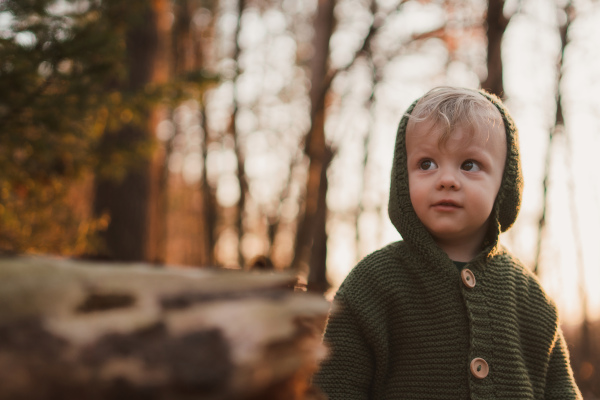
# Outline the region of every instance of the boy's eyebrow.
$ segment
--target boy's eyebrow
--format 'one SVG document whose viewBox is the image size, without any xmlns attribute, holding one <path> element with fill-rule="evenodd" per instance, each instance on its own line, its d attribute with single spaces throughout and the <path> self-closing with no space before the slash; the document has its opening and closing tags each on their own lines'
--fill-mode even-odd
<svg viewBox="0 0 600 400">
<path fill-rule="evenodd" d="M 435 141 L 429 141 L 426 143 L 420 143 L 418 147 L 414 147 L 412 150 L 412 152 L 414 152 L 420 149 L 430 149 L 428 148 L 434 149 L 438 149 L 438 142 L 437 140 Z M 407 149 L 407 154 L 408 152 L 408 147 Z"/>
</svg>

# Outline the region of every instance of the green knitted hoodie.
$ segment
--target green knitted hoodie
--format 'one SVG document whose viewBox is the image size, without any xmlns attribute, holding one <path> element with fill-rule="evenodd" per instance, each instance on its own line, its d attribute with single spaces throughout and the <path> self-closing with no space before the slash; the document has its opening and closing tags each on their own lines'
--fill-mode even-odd
<svg viewBox="0 0 600 400">
<path fill-rule="evenodd" d="M 522 180 L 516 128 L 506 109 L 496 97 L 481 91 L 499 110 L 506 128 L 508 151 L 501 187 L 492 211 L 490 227 L 480 253 L 465 267 L 474 274 L 476 285 L 471 288 L 464 284 L 455 265 L 437 245 L 416 216 L 409 197 L 405 142 L 406 116 L 401 120 L 397 135 L 391 181 L 389 217 L 403 239 L 365 257 L 350 273 L 337 292 L 324 339 L 331 350 L 330 356 L 321 366 L 313 381 L 332 400 L 375 399 L 380 400 L 423 399 L 580 399 L 581 395 L 573 379 L 566 346 L 559 325 L 556 308 L 533 275 L 498 243 L 499 234 L 514 224 L 521 203 Z M 479 371 L 471 372 L 471 361 L 482 358 L 490 370 L 484 378 L 478 377 Z M 407 112 L 411 113 L 416 101 Z"/>
</svg>

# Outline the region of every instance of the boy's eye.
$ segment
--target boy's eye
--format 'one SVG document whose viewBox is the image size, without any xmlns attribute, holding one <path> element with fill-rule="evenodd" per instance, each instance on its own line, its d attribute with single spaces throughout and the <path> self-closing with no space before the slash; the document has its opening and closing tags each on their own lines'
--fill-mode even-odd
<svg viewBox="0 0 600 400">
<path fill-rule="evenodd" d="M 437 166 L 434 161 L 430 160 L 422 160 L 419 165 L 420 169 L 423 170 L 430 170 L 436 168 Z"/>
<path fill-rule="evenodd" d="M 471 160 L 467 160 L 462 164 L 461 168 L 466 171 L 478 171 L 480 170 L 479 166 L 476 161 Z"/>
</svg>

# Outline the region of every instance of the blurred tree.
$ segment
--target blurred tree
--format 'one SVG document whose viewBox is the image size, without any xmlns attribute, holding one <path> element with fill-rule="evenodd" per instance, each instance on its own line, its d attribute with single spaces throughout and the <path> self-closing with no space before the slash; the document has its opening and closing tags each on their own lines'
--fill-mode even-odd
<svg viewBox="0 0 600 400">
<path fill-rule="evenodd" d="M 313 41 L 314 53 L 311 64 L 311 89 L 310 93 L 311 115 L 311 127 L 305 139 L 305 151 L 310 161 L 305 196 L 304 206 L 299 218 L 294 255 L 292 266 L 297 269 L 302 268 L 302 264 L 309 265 L 308 290 L 324 292 L 329 286 L 326 276 L 326 254 L 327 237 L 325 228 L 327 215 L 326 195 L 327 191 L 327 169 L 333 156 L 333 151 L 325 139 L 325 97 L 330 85 L 326 81 L 328 69 L 329 45 L 335 22 L 334 13 L 335 0 L 319 0 L 314 25 L 314 34 Z"/>
<path fill-rule="evenodd" d="M 481 87 L 486 90 L 496 95 L 504 99 L 503 73 L 502 52 L 501 51 L 502 39 L 510 18 L 505 17 L 503 12 L 504 6 L 504 0 L 488 0 L 488 7 L 486 17 L 487 55 L 487 76 L 485 80 L 481 82 Z"/>
<path fill-rule="evenodd" d="M 543 190 L 542 195 L 542 205 L 538 222 L 537 238 L 534 259 L 533 272 L 538 276 L 540 272 L 540 264 L 542 252 L 543 239 L 545 234 L 547 210 L 548 210 L 548 191 L 550 180 L 550 168 L 552 163 L 552 159 L 554 140 L 555 136 L 564 133 L 564 129 L 563 98 L 561 88 L 563 74 L 565 53 L 568 43 L 569 38 L 568 34 L 572 23 L 571 19 L 574 13 L 572 4 L 570 2 L 561 10 L 564 15 L 564 20 L 559 26 L 559 34 L 561 47 L 556 67 L 557 71 L 555 113 L 555 118 L 553 126 L 548 130 L 548 145 L 546 150 L 544 166 L 544 175 L 542 183 Z"/>
<path fill-rule="evenodd" d="M 575 186 L 575 174 L 572 156 L 573 151 L 571 135 L 565 128 L 563 109 L 563 97 L 561 87 L 565 66 L 565 60 L 566 50 L 570 40 L 569 35 L 576 13 L 573 2 L 569 0 L 564 6 L 557 9 L 561 44 L 560 53 L 557 65 L 556 104 L 556 114 L 554 127 L 549 130 L 549 143 L 547 153 L 547 163 L 549 163 L 553 135 L 561 134 L 565 136 L 566 147 L 565 151 L 569 177 L 567 187 L 570 205 L 570 216 L 575 246 L 575 264 L 577 268 L 580 306 L 582 312 L 579 341 L 577 351 L 580 365 L 591 364 L 596 355 L 592 337 L 588 295 L 586 288 L 586 273 L 583 254 L 581 231 L 579 224 L 579 217 L 577 213 Z M 546 194 L 549 176 L 549 168 L 546 168 L 544 178 L 544 201 L 542 213 L 540 219 L 540 227 L 538 235 L 538 245 L 536 249 L 536 256 L 535 271 L 539 270 L 540 248 L 540 243 L 542 236 L 547 206 L 547 198 Z M 593 384 L 581 368 L 575 368 L 575 376 L 583 393 L 593 390 Z"/>
<path fill-rule="evenodd" d="M 239 185 L 239 199 L 237 203 L 237 208 L 236 227 L 238 239 L 238 262 L 240 266 L 244 266 L 244 258 L 242 252 L 242 241 L 244 234 L 244 223 L 246 219 L 246 199 L 248 191 L 248 184 L 245 169 L 245 159 L 239 134 L 236 120 L 238 116 L 239 107 L 238 102 L 238 80 L 241 72 L 240 63 L 240 56 L 241 52 L 240 43 L 240 37 L 242 26 L 242 19 L 247 0 L 237 0 L 237 21 L 234 38 L 234 52 L 233 57 L 234 67 L 232 104 L 233 108 L 229 125 L 229 133 L 234 139 L 234 145 L 237 163 L 237 178 Z"/>
<path fill-rule="evenodd" d="M 164 150 L 155 144 L 153 128 L 162 117 L 154 106 L 161 100 L 177 101 L 209 80 L 197 71 L 168 82 L 168 58 L 164 57 L 169 46 L 168 30 L 171 24 L 168 0 L 153 1 L 136 0 L 125 3 L 116 0 L 94 1 L 31 0 L 27 1 L 3 1 L 0 5 L 2 20 L 11 23 L 0 34 L 0 168 L 0 246 L 4 251 L 70 254 L 101 254 L 123 259 L 145 259 L 160 262 L 164 257 Z M 89 184 L 92 171 L 97 173 L 95 217 L 91 217 L 89 198 L 93 189 Z M 96 233 L 108 227 L 101 241 Z"/>
<path fill-rule="evenodd" d="M 207 116 L 204 103 L 202 103 L 201 113 L 202 129 L 205 134 L 202 149 L 202 157 L 204 164 L 201 178 L 200 189 L 202 192 L 202 210 L 198 218 L 200 224 L 201 232 L 199 240 L 204 250 L 199 261 L 200 265 L 215 265 L 215 260 L 214 249 L 216 241 L 215 235 L 215 231 L 217 212 L 217 203 L 214 190 L 209 183 L 207 171 L 207 159 L 209 143 Z"/>
<path fill-rule="evenodd" d="M 377 85 L 381 80 L 381 73 L 372 56 L 370 51 L 368 57 L 369 66 L 371 70 L 371 90 L 365 106 L 369 111 L 369 124 L 363 140 L 363 155 L 362 166 L 361 193 L 357 207 L 353 216 L 355 228 L 355 241 L 357 249 L 359 249 L 359 258 L 361 255 L 361 236 L 360 219 L 362 214 L 366 212 L 370 212 L 376 215 L 381 215 L 381 204 L 374 205 L 372 202 L 365 201 L 367 196 L 366 191 L 371 190 L 368 186 L 368 176 L 371 165 L 371 147 L 372 133 L 374 129 L 375 113 L 375 101 Z M 375 15 L 376 11 L 374 8 L 376 3 L 373 2 L 372 14 Z"/>
<path fill-rule="evenodd" d="M 112 260 L 162 262 L 164 258 L 160 235 L 164 233 L 160 206 L 151 202 L 161 202 L 158 174 L 162 160 L 157 156 L 156 149 L 157 144 L 154 138 L 155 119 L 153 115 L 156 111 L 149 102 L 140 102 L 136 111 L 126 107 L 120 114 L 121 124 L 113 127 L 109 126 L 103 136 L 100 148 L 102 153 L 112 156 L 120 148 L 126 147 L 143 148 L 146 156 L 140 159 L 130 168 L 121 172 L 120 176 L 112 176 L 103 173 L 101 164 L 96 180 L 94 207 L 96 215 L 108 214 L 110 219 L 108 228 L 101 234 L 106 247 L 98 254 Z M 166 0 L 157 0 L 140 7 L 138 17 L 130 22 L 124 33 L 124 38 L 128 73 L 120 80 L 113 82 L 112 86 L 122 97 L 136 96 L 151 84 L 165 83 L 168 78 L 165 62 L 168 50 L 165 45 L 168 32 L 163 21 L 169 11 Z"/>
<path fill-rule="evenodd" d="M 108 107 L 116 97 L 104 89 L 125 72 L 120 61 L 124 50 L 118 35 L 127 22 L 128 11 L 134 11 L 139 2 L 129 2 L 124 9 L 118 2 L 59 2 L 51 0 L 21 1 L 8 0 L 0 3 L 0 14 L 11 22 L 0 38 L 0 170 L 0 248 L 9 251 L 22 252 L 26 251 L 77 254 L 92 250 L 97 244 L 92 241 L 94 233 L 105 225 L 105 220 L 86 218 L 65 200 L 98 161 L 94 154 L 94 148 L 110 118 Z"/>
<path fill-rule="evenodd" d="M 206 18 L 214 13 L 212 9 L 216 6 L 216 1 L 208 3 L 203 1 L 193 0 L 180 0 L 173 3 L 174 21 L 172 35 L 172 47 L 173 71 L 176 76 L 184 76 L 188 74 L 193 74 L 205 67 L 206 60 L 204 55 L 206 44 L 203 39 L 206 35 L 206 31 L 212 31 L 216 18 Z M 200 192 L 201 196 L 192 196 L 196 203 L 197 212 L 193 217 L 195 228 L 193 237 L 186 236 L 183 240 L 192 241 L 193 254 L 189 259 L 179 260 L 177 262 L 194 265 L 214 265 L 215 228 L 217 216 L 217 206 L 214 188 L 209 184 L 207 170 L 207 162 L 208 148 L 211 142 L 207 120 L 206 105 L 202 97 L 202 91 L 195 96 L 199 101 L 199 108 L 196 113 L 198 117 L 203 137 L 200 154 L 203 163 L 201 175 L 198 186 L 193 189 Z M 167 157 L 171 156 L 172 148 L 178 134 L 183 133 L 176 130 L 167 143 Z M 196 21 L 201 17 L 209 20 L 202 26 Z M 164 168 L 165 180 L 169 173 L 168 168 Z M 173 112 L 169 118 L 173 119 Z"/>
</svg>

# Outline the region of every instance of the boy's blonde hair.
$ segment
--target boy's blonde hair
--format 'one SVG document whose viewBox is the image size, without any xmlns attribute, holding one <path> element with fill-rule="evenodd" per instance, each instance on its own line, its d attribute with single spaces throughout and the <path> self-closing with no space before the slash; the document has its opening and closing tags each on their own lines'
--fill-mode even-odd
<svg viewBox="0 0 600 400">
<path fill-rule="evenodd" d="M 457 127 L 461 127 L 467 130 L 471 138 L 476 130 L 487 132 L 488 138 L 491 130 L 499 129 L 504 133 L 504 124 L 500 112 L 489 100 L 476 90 L 455 87 L 441 86 L 431 90 L 422 97 L 409 115 L 407 131 L 414 129 L 415 124 L 426 121 L 432 123 L 432 128 L 442 130 L 438 145 L 443 146 Z"/>
</svg>

